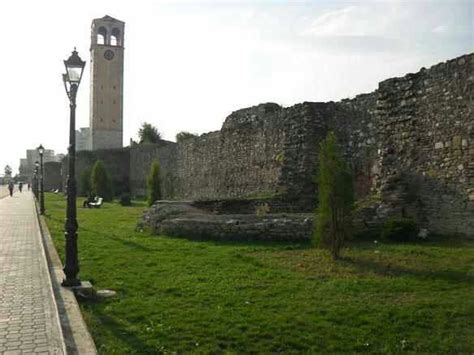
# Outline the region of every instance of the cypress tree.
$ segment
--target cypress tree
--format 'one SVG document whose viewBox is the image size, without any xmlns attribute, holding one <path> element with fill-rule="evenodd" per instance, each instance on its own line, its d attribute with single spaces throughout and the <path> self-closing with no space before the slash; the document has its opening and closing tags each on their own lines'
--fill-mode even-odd
<svg viewBox="0 0 474 355">
<path fill-rule="evenodd" d="M 319 204 L 316 213 L 316 222 L 314 238 L 314 243 L 320 247 L 329 249 L 333 258 L 338 259 L 345 240 L 350 237 L 352 226 L 352 211 L 354 200 L 354 195 L 352 177 L 349 167 L 345 163 L 333 132 L 329 132 L 325 140 L 320 144 L 319 159 L 319 174 L 318 178 L 319 198 Z"/>
<path fill-rule="evenodd" d="M 90 168 L 86 168 L 81 174 L 80 176 L 79 195 L 84 196 L 88 196 L 91 192 L 92 191 L 91 184 L 91 170 Z"/>
<path fill-rule="evenodd" d="M 111 188 L 109 178 L 107 172 L 103 163 L 101 160 L 97 160 L 94 165 L 92 169 L 91 178 L 91 184 L 92 192 L 97 196 L 102 197 L 106 201 L 110 201 L 112 198 Z"/>
<path fill-rule="evenodd" d="M 161 189 L 160 168 L 159 164 L 156 160 L 151 164 L 150 172 L 147 179 L 148 197 L 147 201 L 149 207 L 156 201 L 161 199 Z"/>
</svg>

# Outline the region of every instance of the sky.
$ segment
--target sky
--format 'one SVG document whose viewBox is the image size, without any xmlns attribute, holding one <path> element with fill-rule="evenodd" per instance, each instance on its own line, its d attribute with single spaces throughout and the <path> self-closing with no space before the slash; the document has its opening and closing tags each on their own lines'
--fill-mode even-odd
<svg viewBox="0 0 474 355">
<path fill-rule="evenodd" d="M 78 95 L 76 128 L 89 126 L 89 93 L 90 27 L 92 19 L 109 15 L 125 22 L 124 113 L 124 145 L 128 145 L 130 138 L 136 139 L 139 127 L 144 122 L 153 123 L 165 139 L 174 141 L 176 133 L 184 131 L 200 134 L 219 129 L 227 116 L 233 111 L 266 102 L 289 106 L 305 101 L 334 101 L 375 90 L 380 81 L 405 74 L 474 51 L 474 1 L 439 0 L 369 1 L 263 1 L 225 0 L 191 1 L 55 0 L 0 1 L 0 38 L 2 45 L 0 53 L 0 175 L 7 163 L 17 172 L 20 158 L 24 158 L 27 150 L 42 145 L 59 153 L 66 153 L 68 143 L 69 107 L 61 78 L 64 68 L 63 62 L 75 47 L 87 64 Z"/>
</svg>

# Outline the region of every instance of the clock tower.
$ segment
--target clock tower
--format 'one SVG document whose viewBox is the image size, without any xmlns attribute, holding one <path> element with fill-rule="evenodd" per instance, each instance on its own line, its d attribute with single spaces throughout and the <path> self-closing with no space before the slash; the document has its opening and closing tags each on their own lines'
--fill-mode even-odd
<svg viewBox="0 0 474 355">
<path fill-rule="evenodd" d="M 124 57 L 124 31 L 125 23 L 109 16 L 92 20 L 91 37 L 91 49 L 90 108 L 90 141 L 92 150 L 118 148 L 123 147 L 123 79 Z"/>
</svg>

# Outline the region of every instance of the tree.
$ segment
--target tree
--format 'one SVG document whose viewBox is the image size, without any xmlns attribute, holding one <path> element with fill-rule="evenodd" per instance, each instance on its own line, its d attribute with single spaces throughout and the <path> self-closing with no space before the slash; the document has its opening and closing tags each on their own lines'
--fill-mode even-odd
<svg viewBox="0 0 474 355">
<path fill-rule="evenodd" d="M 147 181 L 148 197 L 147 201 L 149 207 L 156 201 L 161 199 L 161 190 L 160 167 L 158 161 L 154 161 L 151 166 L 149 175 L 148 176 Z"/>
<path fill-rule="evenodd" d="M 158 143 L 161 139 L 161 135 L 157 128 L 151 124 L 144 122 L 138 132 L 139 140 L 139 144 L 150 143 Z"/>
<path fill-rule="evenodd" d="M 11 177 L 12 173 L 12 168 L 8 165 L 6 165 L 4 169 L 5 178 L 6 177 Z"/>
<path fill-rule="evenodd" d="M 352 211 L 354 200 L 354 195 L 352 177 L 349 167 L 344 161 L 335 137 L 334 133 L 330 132 L 324 141 L 320 144 L 318 185 L 319 191 L 319 204 L 316 216 L 316 224 L 314 240 L 319 246 L 330 250 L 333 259 L 338 259 L 345 240 L 350 236 L 352 225 Z"/>
<path fill-rule="evenodd" d="M 102 197 L 106 201 L 110 201 L 112 198 L 112 191 L 108 175 L 104 165 L 101 160 L 97 160 L 94 165 L 92 169 L 91 176 L 91 188 L 93 193 L 97 196 Z"/>
<path fill-rule="evenodd" d="M 191 138 L 197 137 L 197 134 L 189 133 L 191 132 L 182 131 L 176 134 L 176 142 L 178 142 L 178 143 Z"/>
<path fill-rule="evenodd" d="M 91 178 L 91 168 L 87 168 L 81 173 L 80 177 L 79 186 L 79 195 L 83 196 L 87 196 L 91 193 L 92 189 Z"/>
</svg>

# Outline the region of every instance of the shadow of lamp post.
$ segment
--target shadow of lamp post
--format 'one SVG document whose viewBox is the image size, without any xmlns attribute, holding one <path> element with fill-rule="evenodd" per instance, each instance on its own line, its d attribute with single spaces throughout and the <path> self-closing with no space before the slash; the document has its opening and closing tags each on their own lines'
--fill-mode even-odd
<svg viewBox="0 0 474 355">
<path fill-rule="evenodd" d="M 37 149 L 38 152 L 40 157 L 40 183 L 39 187 L 40 187 L 39 193 L 40 201 L 40 215 L 44 215 L 45 211 L 44 194 L 44 175 L 43 160 L 44 148 L 40 143 L 40 145 Z"/>
<path fill-rule="evenodd" d="M 67 203 L 65 229 L 66 244 L 65 249 L 65 261 L 64 272 L 66 276 L 62 283 L 62 286 L 69 287 L 80 286 L 81 282 L 77 276 L 79 272 L 79 265 L 77 247 L 77 229 L 78 229 L 76 205 L 76 191 L 75 168 L 75 131 L 76 97 L 78 89 L 82 76 L 85 65 L 85 61 L 80 58 L 75 48 L 70 57 L 64 61 L 66 72 L 63 76 L 64 86 L 69 100 L 70 108 L 70 125 L 69 136 L 68 159 L 67 196 Z"/>
</svg>

